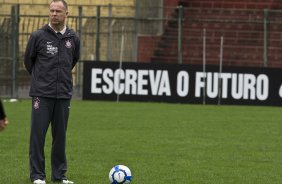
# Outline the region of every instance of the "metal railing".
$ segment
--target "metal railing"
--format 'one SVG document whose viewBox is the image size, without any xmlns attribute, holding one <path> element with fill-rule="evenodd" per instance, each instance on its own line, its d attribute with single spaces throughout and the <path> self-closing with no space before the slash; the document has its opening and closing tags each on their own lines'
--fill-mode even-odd
<svg viewBox="0 0 282 184">
<path fill-rule="evenodd" d="M 121 54 L 122 33 L 124 34 L 123 61 L 134 62 L 162 62 L 184 64 L 200 64 L 204 61 L 208 64 L 215 64 L 219 63 L 220 43 L 220 38 L 224 37 L 223 65 L 244 65 L 268 67 L 279 66 L 280 52 L 279 47 L 282 43 L 277 38 L 281 37 L 282 27 L 282 11 L 276 10 L 243 10 L 221 9 L 197 9 L 180 7 L 170 7 L 154 6 L 149 8 L 141 5 L 135 6 L 114 6 L 110 4 L 106 6 L 77 7 L 76 16 L 68 16 L 67 25 L 72 28 L 81 38 L 81 61 L 119 61 Z M 11 15 L 0 15 L 0 66 L 0 96 L 16 98 L 28 97 L 29 77 L 23 65 L 23 58 L 26 44 L 30 34 L 48 22 L 48 15 L 32 15 L 21 12 L 21 8 L 28 5 L 16 5 L 11 7 Z M 83 63 L 80 62 L 73 71 L 75 95 L 81 97 Z M 163 17 L 169 13 L 170 17 Z M 248 52 L 253 49 L 253 53 Z"/>
</svg>

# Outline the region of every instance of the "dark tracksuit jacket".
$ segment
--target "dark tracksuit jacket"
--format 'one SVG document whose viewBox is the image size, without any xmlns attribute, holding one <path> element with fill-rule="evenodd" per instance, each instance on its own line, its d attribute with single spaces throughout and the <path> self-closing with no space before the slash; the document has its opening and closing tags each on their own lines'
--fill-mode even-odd
<svg viewBox="0 0 282 184">
<path fill-rule="evenodd" d="M 0 102 L 0 120 L 2 120 L 6 118 L 6 116 L 3 105 L 1 99 Z"/>
<path fill-rule="evenodd" d="M 54 31 L 47 25 L 31 34 L 26 50 L 24 63 L 27 70 L 32 76 L 31 83 L 30 93 L 29 93 L 31 97 L 37 96 L 42 97 L 64 99 L 70 99 L 72 95 L 72 76 L 71 71 L 79 59 L 79 55 L 80 43 L 79 39 L 76 35 L 71 29 L 67 28 L 65 33 L 60 40 Z"/>
<path fill-rule="evenodd" d="M 64 35 L 58 36 L 54 30 L 46 24 L 44 27 L 32 33 L 28 42 L 25 54 L 24 64 L 27 70 L 31 75 L 31 85 L 29 94 L 32 98 L 31 126 L 30 137 L 30 149 L 29 153 L 30 161 L 30 177 L 31 181 L 38 179 L 45 179 L 46 175 L 45 170 L 44 147 L 46 134 L 51 121 L 52 129 L 52 149 L 51 153 L 52 175 L 52 181 L 60 181 L 66 178 L 65 174 L 67 170 L 66 155 L 65 156 L 66 133 L 69 111 L 70 101 L 72 94 L 72 70 L 79 58 L 79 54 L 80 42 L 78 37 L 71 29 L 67 28 Z"/>
</svg>

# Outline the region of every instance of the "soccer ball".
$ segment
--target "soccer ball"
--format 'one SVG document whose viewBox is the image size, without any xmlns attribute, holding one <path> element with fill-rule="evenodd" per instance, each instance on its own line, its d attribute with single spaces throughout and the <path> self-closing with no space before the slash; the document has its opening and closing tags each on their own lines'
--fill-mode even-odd
<svg viewBox="0 0 282 184">
<path fill-rule="evenodd" d="M 129 184 L 131 181 L 132 177 L 130 169 L 126 166 L 122 165 L 117 165 L 115 166 L 110 170 L 109 175 L 109 179 L 111 184 Z"/>
</svg>

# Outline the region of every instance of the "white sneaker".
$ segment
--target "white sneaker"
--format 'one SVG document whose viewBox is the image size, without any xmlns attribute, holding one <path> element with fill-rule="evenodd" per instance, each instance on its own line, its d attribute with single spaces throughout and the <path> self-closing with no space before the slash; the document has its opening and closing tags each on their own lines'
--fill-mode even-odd
<svg viewBox="0 0 282 184">
<path fill-rule="evenodd" d="M 65 184 L 74 184 L 74 182 L 72 181 L 66 180 L 62 180 L 62 183 Z"/>
<path fill-rule="evenodd" d="M 43 180 L 39 179 L 35 180 L 34 179 L 33 184 L 45 184 L 47 183 Z"/>
</svg>

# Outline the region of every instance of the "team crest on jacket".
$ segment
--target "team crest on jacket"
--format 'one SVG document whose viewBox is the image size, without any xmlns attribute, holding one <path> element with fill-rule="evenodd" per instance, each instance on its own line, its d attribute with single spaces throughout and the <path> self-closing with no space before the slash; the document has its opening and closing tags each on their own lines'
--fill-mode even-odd
<svg viewBox="0 0 282 184">
<path fill-rule="evenodd" d="M 72 45 L 71 40 L 66 40 L 65 45 L 65 47 L 70 48 L 72 48 Z"/>
<path fill-rule="evenodd" d="M 38 97 L 36 97 L 35 99 L 34 97 L 34 101 L 33 105 L 34 109 L 39 109 L 40 105 L 40 101 Z"/>
</svg>

